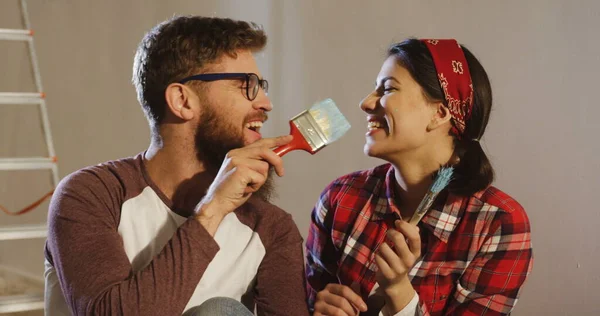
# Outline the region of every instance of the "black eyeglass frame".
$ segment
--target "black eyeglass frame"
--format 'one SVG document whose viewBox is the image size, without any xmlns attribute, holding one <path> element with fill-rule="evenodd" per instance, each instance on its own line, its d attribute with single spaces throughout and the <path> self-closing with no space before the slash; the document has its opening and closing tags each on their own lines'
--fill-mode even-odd
<svg viewBox="0 0 600 316">
<path fill-rule="evenodd" d="M 222 80 L 239 79 L 245 80 L 245 84 L 246 96 L 248 100 L 252 101 L 257 97 L 260 87 L 265 91 L 265 94 L 268 94 L 269 85 L 267 79 L 260 79 L 257 74 L 253 73 L 207 73 L 205 74 L 200 74 L 187 77 L 179 81 L 180 84 L 184 84 L 190 81 L 196 80 L 201 81 L 206 81 L 206 82 Z M 251 83 L 254 79 L 256 83 L 252 88 L 252 94 L 250 93 Z"/>
</svg>

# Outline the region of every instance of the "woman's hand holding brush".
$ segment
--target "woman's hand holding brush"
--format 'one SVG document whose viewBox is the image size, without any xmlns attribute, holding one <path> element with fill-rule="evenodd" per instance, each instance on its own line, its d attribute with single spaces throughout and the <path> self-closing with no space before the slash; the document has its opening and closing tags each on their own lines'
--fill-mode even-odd
<svg viewBox="0 0 600 316">
<path fill-rule="evenodd" d="M 385 307 L 392 315 L 400 311 L 411 301 L 415 294 L 415 292 L 408 277 L 409 272 L 421 255 L 421 240 L 418 227 L 405 221 L 399 220 L 395 220 L 395 228 L 388 229 L 386 237 L 386 241 L 382 243 L 375 255 L 375 259 L 378 270 L 376 277 L 378 283 L 385 297 Z"/>
</svg>

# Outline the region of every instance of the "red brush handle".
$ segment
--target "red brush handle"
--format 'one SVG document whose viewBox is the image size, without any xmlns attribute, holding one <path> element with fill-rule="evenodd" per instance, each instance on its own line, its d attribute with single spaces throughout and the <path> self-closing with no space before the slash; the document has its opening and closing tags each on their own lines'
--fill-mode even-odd
<svg viewBox="0 0 600 316">
<path fill-rule="evenodd" d="M 304 150 L 312 154 L 313 154 L 311 146 L 308 143 L 293 122 L 294 121 L 290 121 L 290 134 L 295 138 L 291 142 L 285 145 L 275 148 L 274 151 L 277 155 L 281 157 L 290 151 L 297 150 Z"/>
</svg>

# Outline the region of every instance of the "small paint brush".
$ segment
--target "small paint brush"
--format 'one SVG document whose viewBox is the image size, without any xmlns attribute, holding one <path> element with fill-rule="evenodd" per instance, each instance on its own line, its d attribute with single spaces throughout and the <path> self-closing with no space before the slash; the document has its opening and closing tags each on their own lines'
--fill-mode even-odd
<svg viewBox="0 0 600 316">
<path fill-rule="evenodd" d="M 454 171 L 454 167 L 442 167 L 437 173 L 436 177 L 430 188 L 424 197 L 421 201 L 415 212 L 411 218 L 409 222 L 414 225 L 417 225 L 422 218 L 430 208 L 438 194 L 448 185 L 451 180 Z"/>
</svg>

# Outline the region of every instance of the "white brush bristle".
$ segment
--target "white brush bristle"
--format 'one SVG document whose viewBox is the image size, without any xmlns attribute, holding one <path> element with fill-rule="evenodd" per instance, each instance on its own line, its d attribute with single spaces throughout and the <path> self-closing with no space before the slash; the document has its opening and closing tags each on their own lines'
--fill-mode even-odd
<svg viewBox="0 0 600 316">
<path fill-rule="evenodd" d="M 313 105 L 308 111 L 309 113 L 317 123 L 323 133 L 326 137 L 327 144 L 334 142 L 345 134 L 350 128 L 350 124 L 337 107 L 332 99 L 326 99 Z"/>
</svg>

